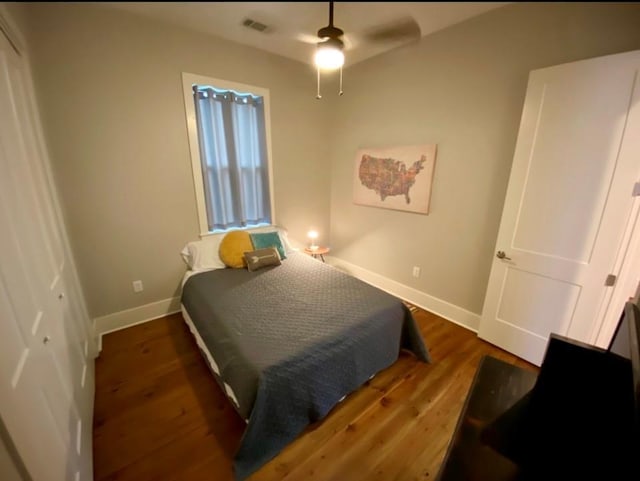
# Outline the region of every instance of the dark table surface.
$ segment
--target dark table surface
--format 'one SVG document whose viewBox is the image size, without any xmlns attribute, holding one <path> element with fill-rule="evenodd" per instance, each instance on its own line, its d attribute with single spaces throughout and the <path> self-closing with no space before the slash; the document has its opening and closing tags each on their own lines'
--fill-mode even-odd
<svg viewBox="0 0 640 481">
<path fill-rule="evenodd" d="M 527 395 L 536 382 L 537 374 L 489 356 L 485 356 L 481 361 L 470 389 L 443 463 L 436 479 L 440 481 L 511 481 L 527 479 L 516 463 L 505 454 L 508 450 L 508 443 L 504 443 L 511 424 L 510 420 L 518 415 L 521 406 L 526 406 Z"/>
</svg>

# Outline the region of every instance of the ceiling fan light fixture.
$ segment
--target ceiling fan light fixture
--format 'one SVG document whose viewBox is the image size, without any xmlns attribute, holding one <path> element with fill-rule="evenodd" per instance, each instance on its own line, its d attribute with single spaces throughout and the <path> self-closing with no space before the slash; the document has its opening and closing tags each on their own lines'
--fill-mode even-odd
<svg viewBox="0 0 640 481">
<path fill-rule="evenodd" d="M 333 25 L 333 17 L 334 1 L 329 2 L 329 24 L 318 31 L 318 36 L 321 41 L 317 45 L 317 49 L 314 57 L 314 61 L 317 71 L 317 90 L 316 99 L 321 99 L 320 86 L 321 70 L 339 70 L 340 74 L 340 85 L 338 94 L 343 96 L 342 83 L 342 68 L 344 64 L 345 57 L 343 52 L 344 44 L 341 38 L 344 33 L 341 29 Z"/>
<path fill-rule="evenodd" d="M 337 39 L 329 39 L 324 42 L 318 44 L 318 47 L 314 57 L 314 62 L 317 68 L 324 70 L 334 70 L 343 66 L 345 58 L 343 51 L 343 45 L 341 41 Z"/>
</svg>

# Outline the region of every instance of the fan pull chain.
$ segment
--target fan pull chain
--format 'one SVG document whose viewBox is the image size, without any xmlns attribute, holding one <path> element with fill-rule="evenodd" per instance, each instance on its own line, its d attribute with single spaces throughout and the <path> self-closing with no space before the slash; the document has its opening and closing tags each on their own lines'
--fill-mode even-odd
<svg viewBox="0 0 640 481">
<path fill-rule="evenodd" d="M 321 90 L 320 92 L 321 78 L 321 74 L 319 66 L 317 69 L 317 90 L 316 99 L 322 99 Z M 344 92 L 343 91 L 343 69 L 344 68 L 340 67 L 339 89 L 339 96 L 342 96 Z"/>
</svg>

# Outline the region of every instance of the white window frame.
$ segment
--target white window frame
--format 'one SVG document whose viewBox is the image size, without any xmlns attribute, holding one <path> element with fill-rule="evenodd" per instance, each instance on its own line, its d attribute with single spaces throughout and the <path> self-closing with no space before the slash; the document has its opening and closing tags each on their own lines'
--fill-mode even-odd
<svg viewBox="0 0 640 481">
<path fill-rule="evenodd" d="M 183 72 L 182 77 L 184 100 L 192 170 L 200 233 L 200 238 L 221 233 L 227 230 L 219 230 L 209 231 L 206 208 L 204 184 L 198 137 L 198 132 L 192 85 L 206 85 L 225 90 L 233 90 L 239 93 L 249 93 L 263 97 L 265 130 L 267 154 L 267 164 L 269 184 L 271 224 L 276 226 L 273 180 L 270 116 L 270 102 L 269 89 L 190 73 Z M 250 226 L 242 229 L 250 229 L 256 226 Z M 234 228 L 228 230 L 238 230 Z"/>
</svg>

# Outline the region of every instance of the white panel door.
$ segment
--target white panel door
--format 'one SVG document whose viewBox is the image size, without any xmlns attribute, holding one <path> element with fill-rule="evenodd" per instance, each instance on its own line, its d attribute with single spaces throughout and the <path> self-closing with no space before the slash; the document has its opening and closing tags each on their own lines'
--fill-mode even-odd
<svg viewBox="0 0 640 481">
<path fill-rule="evenodd" d="M 63 370 L 71 376 L 69 387 L 80 400 L 83 396 L 79 391 L 82 369 L 88 358 L 83 340 L 91 338 L 81 312 L 72 312 L 77 306 L 78 293 L 71 290 L 74 284 L 68 277 L 69 268 L 66 259 L 60 230 L 43 170 L 37 147 L 38 143 L 27 103 L 27 94 L 24 89 L 26 82 L 20 64 L 16 62 L 9 67 L 9 78 L 15 93 L 14 98 L 16 124 L 20 126 L 18 141 L 21 139 L 19 157 L 26 165 L 14 173 L 14 183 L 20 186 L 23 197 L 28 198 L 30 211 L 33 216 L 25 220 L 24 237 L 31 236 L 34 251 L 38 253 L 38 261 L 42 263 L 41 274 L 46 278 L 52 299 L 56 299 L 55 306 L 57 313 L 65 321 L 58 324 L 64 330 L 58 338 L 66 340 L 67 346 L 60 353 L 60 361 L 67 364 Z"/>
<path fill-rule="evenodd" d="M 0 32 L 0 226 L 0 295 L 2 319 L 0 326 L 0 413 L 19 454 L 34 481 L 92 479 L 91 425 L 93 405 L 93 359 L 89 350 L 90 333 L 78 310 L 77 291 L 69 274 L 61 233 L 40 155 L 30 108 L 23 61 Z"/>
<path fill-rule="evenodd" d="M 11 178 L 8 174 L 7 142 L 3 134 L 5 125 L 0 119 L 0 226 L 0 251 L 2 255 L 0 266 L 0 302 L 2 318 L 0 325 L 0 413 L 19 453 L 34 480 L 59 480 L 74 479 L 75 475 L 71 468 L 79 464 L 74 447 L 77 443 L 76 432 L 70 428 L 78 421 L 68 386 L 70 376 L 61 369 L 62 365 L 58 359 L 58 344 L 65 339 L 59 339 L 54 327 L 62 322 L 50 297 L 50 289 L 39 275 L 36 258 L 30 257 L 29 248 L 15 223 L 15 218 L 28 213 L 23 206 L 9 197 Z M 2 105 L 2 87 L 0 83 L 0 108 Z"/>
<path fill-rule="evenodd" d="M 633 204 L 632 191 L 640 173 L 640 50 L 531 71 L 503 213 L 479 331 L 480 337 L 538 365 L 542 362 L 550 332 L 587 342 L 596 326 L 596 317 L 606 291 L 605 280 L 610 271 Z"/>
<path fill-rule="evenodd" d="M 37 304 L 32 303 L 29 295 L 24 291 L 24 297 L 16 298 L 14 293 L 7 292 L 3 270 L 3 278 L 0 287 L 0 313 L 3 321 L 0 325 L 1 346 L 0 353 L 0 398 L 3 420 L 24 463 L 29 466 L 29 473 L 34 480 L 58 480 L 69 479 L 66 463 L 66 454 L 68 447 L 58 430 L 48 399 L 39 383 L 42 373 L 38 367 L 41 362 L 46 361 L 46 347 L 38 345 L 31 333 L 30 325 L 34 327 L 39 336 L 46 332 L 42 322 L 43 312 Z M 20 449 L 25 446 L 30 446 L 28 450 Z M 4 231 L 0 231 L 0 237 L 4 237 Z"/>
</svg>

